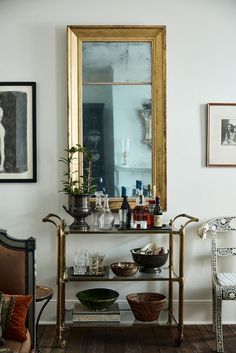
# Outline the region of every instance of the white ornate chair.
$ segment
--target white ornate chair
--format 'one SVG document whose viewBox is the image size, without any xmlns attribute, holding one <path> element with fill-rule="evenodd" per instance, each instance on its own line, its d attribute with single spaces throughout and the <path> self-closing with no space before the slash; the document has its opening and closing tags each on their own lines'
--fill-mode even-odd
<svg viewBox="0 0 236 353">
<path fill-rule="evenodd" d="M 217 352 L 224 352 L 223 336 L 222 321 L 222 300 L 236 300 L 236 273 L 232 272 L 218 272 L 217 261 L 218 256 L 227 257 L 225 256 L 236 255 L 236 247 L 217 247 L 217 233 L 221 232 L 236 231 L 236 216 L 234 217 L 227 217 L 215 218 L 209 221 L 202 226 L 199 230 L 199 235 L 205 240 L 208 232 L 211 236 L 211 242 L 212 246 L 211 251 L 211 260 L 212 282 L 212 295 L 213 311 L 212 309 L 213 317 L 213 330 L 216 334 L 216 346 Z"/>
</svg>

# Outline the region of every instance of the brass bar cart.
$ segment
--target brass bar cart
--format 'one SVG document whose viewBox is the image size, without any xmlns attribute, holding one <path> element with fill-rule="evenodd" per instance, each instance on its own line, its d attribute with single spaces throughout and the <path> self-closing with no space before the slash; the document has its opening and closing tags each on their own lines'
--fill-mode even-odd
<svg viewBox="0 0 236 353">
<path fill-rule="evenodd" d="M 111 325 L 115 327 L 135 327 L 142 325 L 141 322 L 135 322 L 133 317 L 117 323 L 83 323 L 73 322 L 72 315 L 72 310 L 66 310 L 65 305 L 65 286 L 67 282 L 74 281 L 140 281 L 164 281 L 168 282 L 168 304 L 158 321 L 159 325 L 173 326 L 177 328 L 178 333 L 175 341 L 176 345 L 180 345 L 183 340 L 184 333 L 183 316 L 184 284 L 184 246 L 185 230 L 187 225 L 192 222 L 198 222 L 197 218 L 184 214 L 179 214 L 169 222 L 169 225 L 159 229 L 151 229 L 139 230 L 135 229 L 125 230 L 116 229 L 109 231 L 92 231 L 86 232 L 87 235 L 91 234 L 104 235 L 122 235 L 127 236 L 130 234 L 161 234 L 166 234 L 168 237 L 169 255 L 168 266 L 162 269 L 161 274 L 150 275 L 138 274 L 132 277 L 117 277 L 108 271 L 103 277 L 89 276 L 72 276 L 66 264 L 66 237 L 72 233 L 66 228 L 65 221 L 55 214 L 49 213 L 43 220 L 43 222 L 51 222 L 57 229 L 57 319 L 57 338 L 58 346 L 62 348 L 66 345 L 65 330 L 71 326 L 89 326 L 93 325 L 106 326 Z M 178 319 L 175 318 L 173 310 L 173 283 L 178 283 L 179 287 L 178 294 Z M 173 239 L 176 234 L 179 238 L 178 261 L 177 271 L 174 267 L 174 241 Z M 175 222 L 181 218 L 184 218 L 185 223 L 178 229 L 174 228 Z M 156 322 L 152 322 L 143 324 L 145 326 L 158 324 Z M 73 233 L 78 235 L 85 234 L 84 233 Z"/>
</svg>

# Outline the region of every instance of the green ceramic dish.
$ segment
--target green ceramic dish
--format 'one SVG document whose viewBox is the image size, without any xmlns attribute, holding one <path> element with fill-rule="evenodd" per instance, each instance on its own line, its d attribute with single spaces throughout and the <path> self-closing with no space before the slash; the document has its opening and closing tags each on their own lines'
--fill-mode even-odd
<svg viewBox="0 0 236 353">
<path fill-rule="evenodd" d="M 108 307 L 116 301 L 119 296 L 119 293 L 113 290 L 104 288 L 95 288 L 93 289 L 92 289 L 81 291 L 76 294 L 76 296 L 82 304 L 90 308 L 97 310 L 101 310 Z"/>
</svg>

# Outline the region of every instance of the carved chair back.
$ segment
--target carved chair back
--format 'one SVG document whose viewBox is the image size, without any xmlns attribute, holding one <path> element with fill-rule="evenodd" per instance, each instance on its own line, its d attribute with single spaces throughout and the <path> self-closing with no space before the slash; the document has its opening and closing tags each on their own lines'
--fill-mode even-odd
<svg viewBox="0 0 236 353">
<path fill-rule="evenodd" d="M 218 247 L 217 242 L 217 233 L 219 233 L 231 231 L 236 231 L 236 217 L 222 217 L 220 218 L 215 218 L 211 220 L 205 224 L 203 229 L 202 230 L 202 237 L 206 237 L 207 232 L 209 232 L 211 236 L 211 262 L 212 274 L 214 275 L 218 272 L 217 263 L 217 257 L 220 256 L 227 256 L 236 255 L 236 247 L 230 247 L 226 246 L 222 247 Z"/>
</svg>

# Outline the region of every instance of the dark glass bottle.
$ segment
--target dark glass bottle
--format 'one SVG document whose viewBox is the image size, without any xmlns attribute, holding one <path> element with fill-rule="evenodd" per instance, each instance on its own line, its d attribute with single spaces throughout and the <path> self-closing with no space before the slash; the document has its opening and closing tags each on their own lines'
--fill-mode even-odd
<svg viewBox="0 0 236 353">
<path fill-rule="evenodd" d="M 119 211 L 119 216 L 120 228 L 124 229 L 128 229 L 130 228 L 131 216 L 131 208 L 128 202 L 128 199 L 125 187 L 122 187 L 122 193 L 123 201 L 121 207 Z"/>
<path fill-rule="evenodd" d="M 136 181 L 136 188 L 135 193 L 136 203 L 137 205 L 139 194 L 140 185 L 141 181 L 137 180 Z"/>
<path fill-rule="evenodd" d="M 156 205 L 154 209 L 154 227 L 161 228 L 163 224 L 162 223 L 162 209 L 160 205 L 160 197 L 158 194 L 156 197 Z"/>
<path fill-rule="evenodd" d="M 150 200 L 152 197 L 152 191 L 151 186 L 149 183 L 147 186 L 147 196 Z"/>
</svg>

